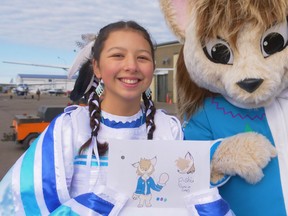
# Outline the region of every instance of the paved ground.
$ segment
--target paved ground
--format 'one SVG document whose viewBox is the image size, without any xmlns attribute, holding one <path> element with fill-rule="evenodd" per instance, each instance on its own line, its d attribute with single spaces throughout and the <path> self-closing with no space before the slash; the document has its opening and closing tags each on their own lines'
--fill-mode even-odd
<svg viewBox="0 0 288 216">
<path fill-rule="evenodd" d="M 0 94 L 0 156 L 0 180 L 19 157 L 23 154 L 24 150 L 20 145 L 16 145 L 13 141 L 3 141 L 3 134 L 12 132 L 11 126 L 14 115 L 19 114 L 36 114 L 39 106 L 44 105 L 67 105 L 70 101 L 68 97 L 62 96 L 57 96 L 41 95 L 40 101 L 33 99 L 29 95 L 25 100 L 23 96 L 14 96 L 13 99 L 10 99 L 9 95 L 4 94 Z M 159 103 L 155 103 L 156 107 L 165 109 L 169 114 L 175 114 L 175 104 Z"/>
</svg>

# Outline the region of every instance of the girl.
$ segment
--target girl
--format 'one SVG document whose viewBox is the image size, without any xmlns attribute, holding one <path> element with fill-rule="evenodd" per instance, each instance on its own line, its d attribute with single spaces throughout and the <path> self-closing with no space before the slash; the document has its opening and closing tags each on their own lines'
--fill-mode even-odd
<svg viewBox="0 0 288 216">
<path fill-rule="evenodd" d="M 70 72 L 72 76 L 79 68 L 79 75 L 71 95 L 71 99 L 78 100 L 84 96 L 88 102 L 88 107 L 78 106 L 67 107 L 64 113 L 52 121 L 50 125 L 16 163 L 0 183 L 0 215 L 49 215 L 77 214 L 86 215 L 117 215 L 127 200 L 127 196 L 111 189 L 106 184 L 106 179 L 108 160 L 109 139 L 183 139 L 180 122 L 174 117 L 167 115 L 162 110 L 156 110 L 152 101 L 149 87 L 151 83 L 155 66 L 154 47 L 149 35 L 145 29 L 133 21 L 120 21 L 106 26 L 100 30 L 96 40 L 88 44 L 79 54 Z M 141 95 L 143 100 L 141 104 Z"/>
</svg>

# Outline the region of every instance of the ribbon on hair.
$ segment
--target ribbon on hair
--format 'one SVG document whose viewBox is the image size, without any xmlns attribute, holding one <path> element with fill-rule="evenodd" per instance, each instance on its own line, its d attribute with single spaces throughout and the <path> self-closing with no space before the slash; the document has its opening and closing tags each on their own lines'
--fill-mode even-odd
<svg viewBox="0 0 288 216">
<path fill-rule="evenodd" d="M 71 67 L 68 71 L 68 78 L 70 79 L 72 76 L 76 74 L 76 73 L 87 60 L 91 60 L 93 56 L 92 55 L 92 48 L 94 45 L 96 37 L 96 35 L 95 34 L 93 38 L 90 34 L 89 38 L 85 38 L 85 35 L 82 35 L 82 39 L 87 41 L 88 43 L 84 46 L 85 45 L 80 45 L 84 47 L 79 51 L 79 52 L 76 57 Z"/>
</svg>

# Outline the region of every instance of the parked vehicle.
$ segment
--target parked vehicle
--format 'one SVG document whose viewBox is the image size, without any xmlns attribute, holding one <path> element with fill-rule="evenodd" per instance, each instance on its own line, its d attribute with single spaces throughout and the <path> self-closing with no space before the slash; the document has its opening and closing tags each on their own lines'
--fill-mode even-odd
<svg viewBox="0 0 288 216">
<path fill-rule="evenodd" d="M 66 93 L 61 89 L 51 89 L 47 91 L 49 92 L 48 93 L 51 95 L 57 95 L 55 96 L 61 95 Z"/>
<path fill-rule="evenodd" d="M 32 143 L 39 135 L 40 133 L 44 131 L 44 130 L 55 117 L 61 113 L 63 113 L 65 106 L 43 106 L 39 107 L 37 115 L 15 115 L 12 124 L 14 141 L 22 145 L 26 148 L 28 148 Z"/>
</svg>

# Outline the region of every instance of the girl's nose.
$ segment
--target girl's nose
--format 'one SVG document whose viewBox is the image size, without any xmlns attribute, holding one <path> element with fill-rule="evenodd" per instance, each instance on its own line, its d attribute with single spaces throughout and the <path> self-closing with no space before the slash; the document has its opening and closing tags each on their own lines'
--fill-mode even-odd
<svg viewBox="0 0 288 216">
<path fill-rule="evenodd" d="M 137 66 L 138 68 L 137 61 L 135 58 L 131 57 L 127 57 L 126 61 L 125 62 L 124 69 L 125 71 L 129 71 L 133 72 L 137 71 Z"/>
</svg>

